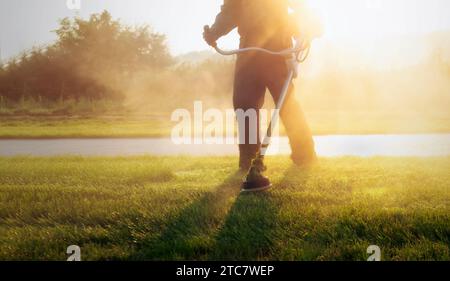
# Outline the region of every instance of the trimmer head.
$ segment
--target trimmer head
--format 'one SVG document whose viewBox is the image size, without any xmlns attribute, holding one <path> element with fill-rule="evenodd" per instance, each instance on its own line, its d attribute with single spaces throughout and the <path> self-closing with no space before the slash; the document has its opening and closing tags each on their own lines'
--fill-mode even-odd
<svg viewBox="0 0 450 281">
<path fill-rule="evenodd" d="M 263 157 L 259 155 L 253 160 L 250 169 L 242 186 L 242 192 L 253 192 L 264 191 L 272 187 L 272 185 L 269 179 L 262 174 L 266 169 L 266 168 L 263 162 Z"/>
</svg>

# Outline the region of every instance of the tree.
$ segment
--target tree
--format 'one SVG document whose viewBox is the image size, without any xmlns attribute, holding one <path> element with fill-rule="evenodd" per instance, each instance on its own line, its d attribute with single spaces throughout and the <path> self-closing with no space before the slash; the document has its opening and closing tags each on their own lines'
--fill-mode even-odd
<svg viewBox="0 0 450 281">
<path fill-rule="evenodd" d="M 88 20 L 80 18 L 65 18 L 60 21 L 59 29 L 55 30 L 58 41 L 46 48 L 35 48 L 25 54 L 19 59 L 11 62 L 7 68 L 3 70 L 0 77 L 1 81 L 0 91 L 10 98 L 17 100 L 25 95 L 34 96 L 40 96 L 52 100 L 70 98 L 78 99 L 84 97 L 91 99 L 107 98 L 112 99 L 122 99 L 124 90 L 132 80 L 133 76 L 142 71 L 157 72 L 165 69 L 174 63 L 165 42 L 165 36 L 151 31 L 150 26 L 127 26 L 112 18 L 109 12 L 105 11 L 99 14 L 92 14 Z"/>
</svg>

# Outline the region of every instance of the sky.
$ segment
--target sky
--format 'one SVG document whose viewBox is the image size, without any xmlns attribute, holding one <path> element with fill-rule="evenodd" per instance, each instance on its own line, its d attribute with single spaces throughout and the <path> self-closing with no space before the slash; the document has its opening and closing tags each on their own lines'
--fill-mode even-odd
<svg viewBox="0 0 450 281">
<path fill-rule="evenodd" d="M 65 0 L 0 0 L 0 45 L 2 58 L 6 59 L 34 46 L 48 44 L 55 40 L 55 34 L 51 32 L 58 27 L 58 19 L 77 15 L 86 18 L 91 14 L 107 10 L 116 18 L 120 18 L 122 22 L 129 24 L 150 24 L 154 31 L 166 34 L 170 49 L 175 55 L 195 51 L 208 49 L 201 37 L 203 26 L 213 22 L 223 0 L 81 0 L 81 10 L 70 10 Z M 386 37 L 398 37 L 429 33 L 435 31 L 450 30 L 450 1 L 445 0 L 307 0 L 312 9 L 318 14 L 324 25 L 325 31 L 324 40 L 361 45 L 361 48 L 371 48 L 380 40 Z M 226 49 L 238 46 L 236 31 L 220 42 Z"/>
</svg>

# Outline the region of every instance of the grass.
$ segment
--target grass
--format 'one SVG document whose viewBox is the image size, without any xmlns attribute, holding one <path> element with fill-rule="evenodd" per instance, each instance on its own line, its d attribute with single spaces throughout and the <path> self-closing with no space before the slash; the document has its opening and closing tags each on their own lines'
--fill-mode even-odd
<svg viewBox="0 0 450 281">
<path fill-rule="evenodd" d="M 170 136 L 171 127 L 169 118 L 166 122 L 160 118 L 148 117 L 150 118 L 134 118 L 112 117 L 105 116 L 101 117 L 69 117 L 42 117 L 0 118 L 0 139 L 13 139 L 17 138 L 24 139 L 67 138 L 106 138 L 127 137 L 131 138 L 140 137 L 159 137 Z"/>
<path fill-rule="evenodd" d="M 24 98 L 18 103 L 2 104 L 2 99 L 0 95 L 0 139 L 17 139 L 76 138 L 143 137 L 156 137 L 169 136 L 171 127 L 170 120 L 170 114 L 151 110 L 138 114 L 134 114 L 122 104 L 118 102 L 103 100 L 92 101 L 84 99 L 52 102 L 48 101 L 37 101 L 32 98 Z"/>
<path fill-rule="evenodd" d="M 54 138 L 103 138 L 170 137 L 172 128 L 178 123 L 170 121 L 170 113 L 157 113 L 150 115 L 137 114 L 133 115 L 121 114 L 114 115 L 108 114 L 91 115 L 85 116 L 81 115 L 45 116 L 0 116 L 0 139 L 12 139 L 16 138 L 25 139 Z M 381 134 L 434 133 L 450 133 L 450 122 L 446 116 L 438 116 L 427 118 L 421 116 L 409 117 L 403 115 L 372 113 L 365 112 L 361 113 L 312 112 L 307 114 L 310 125 L 313 130 L 314 135 L 345 134 Z M 279 133 L 284 134 L 283 127 Z"/>
<path fill-rule="evenodd" d="M 76 157 L 42 158 L 15 157 L 11 158 L 0 158 L 0 260 L 66 260 L 66 247 L 73 244 L 80 245 L 83 260 L 367 260 L 366 247 L 374 244 L 382 248 L 382 260 L 449 260 L 450 224 L 450 158 L 345 158 L 321 159 L 319 164 L 306 170 L 293 167 L 285 156 L 268 158 L 269 174 L 276 188 L 265 194 L 239 195 L 240 175 L 235 173 L 235 158 L 172 158 L 168 157 L 86 158 Z"/>
</svg>

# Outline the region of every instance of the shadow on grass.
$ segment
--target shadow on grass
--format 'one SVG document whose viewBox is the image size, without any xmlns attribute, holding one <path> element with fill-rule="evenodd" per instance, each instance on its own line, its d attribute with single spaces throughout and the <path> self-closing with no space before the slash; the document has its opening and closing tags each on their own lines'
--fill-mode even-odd
<svg viewBox="0 0 450 281">
<path fill-rule="evenodd" d="M 162 234 L 155 237 L 151 234 L 138 245 L 136 250 L 133 255 L 128 258 L 132 260 L 196 260 L 207 259 L 214 245 L 214 240 L 215 233 L 222 223 L 240 190 L 242 174 L 237 172 L 227 178 L 219 185 L 198 200 L 194 202 L 184 209 L 171 221 L 167 225 L 164 229 Z"/>
<path fill-rule="evenodd" d="M 284 238 L 277 219 L 283 200 L 279 192 L 287 188 L 302 188 L 308 175 L 296 167 L 290 167 L 285 173 L 280 181 L 274 184 L 274 188 L 270 191 L 265 193 L 245 194 L 240 194 L 240 189 L 242 174 L 236 173 L 227 178 L 210 192 L 180 211 L 178 215 L 164 227 L 163 233 L 155 236 L 150 235 L 139 243 L 133 255 L 128 258 L 134 260 L 265 260 L 275 256 L 278 247 L 275 243 Z"/>
<path fill-rule="evenodd" d="M 280 181 L 274 184 L 273 189 L 267 193 L 244 194 L 238 197 L 229 214 L 221 230 L 216 237 L 216 244 L 212 259 L 217 260 L 264 260 L 274 258 L 277 254 L 277 244 L 290 229 L 283 230 L 278 221 L 278 216 L 283 202 L 283 198 L 279 196 L 279 191 L 288 188 L 302 189 L 307 181 L 309 173 L 295 166 L 291 166 L 285 173 Z"/>
<path fill-rule="evenodd" d="M 270 193 L 262 193 L 260 194 L 248 194 L 239 196 L 229 213 L 223 226 L 216 238 L 216 243 L 214 252 L 211 258 L 215 260 L 260 260 L 270 255 L 273 240 L 272 231 L 275 226 L 278 206 Z"/>
</svg>

